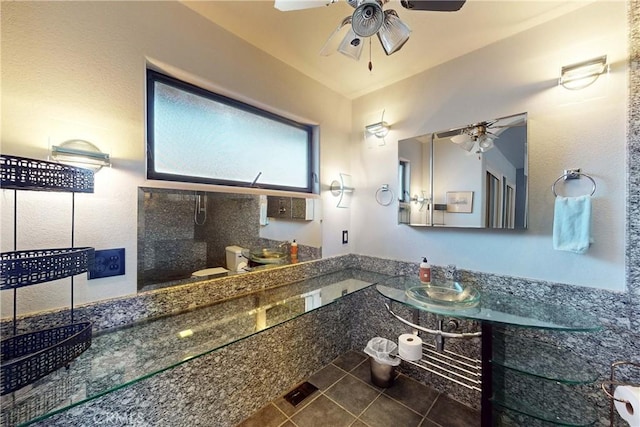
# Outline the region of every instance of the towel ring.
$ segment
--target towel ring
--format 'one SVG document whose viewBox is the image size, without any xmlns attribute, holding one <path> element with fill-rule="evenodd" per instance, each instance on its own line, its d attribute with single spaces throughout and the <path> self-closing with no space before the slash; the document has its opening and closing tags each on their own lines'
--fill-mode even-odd
<svg viewBox="0 0 640 427">
<path fill-rule="evenodd" d="M 571 171 L 562 175 L 556 179 L 552 186 L 552 191 L 555 197 L 559 196 L 556 191 L 556 187 L 557 183 L 564 179 L 571 179 L 568 177 L 576 178 L 579 176 L 583 176 L 587 178 L 591 181 L 592 185 L 592 189 L 590 195 L 592 197 L 595 193 L 597 185 L 595 181 L 590 175 L 580 172 Z"/>
<path fill-rule="evenodd" d="M 393 191 L 389 188 L 388 184 L 383 184 L 382 186 L 377 189 L 375 194 L 375 198 L 378 204 L 382 206 L 388 206 L 392 203 L 394 199 L 394 195 Z M 382 193 L 386 193 L 386 192 L 390 193 L 390 198 L 385 202 L 382 198 Z"/>
</svg>

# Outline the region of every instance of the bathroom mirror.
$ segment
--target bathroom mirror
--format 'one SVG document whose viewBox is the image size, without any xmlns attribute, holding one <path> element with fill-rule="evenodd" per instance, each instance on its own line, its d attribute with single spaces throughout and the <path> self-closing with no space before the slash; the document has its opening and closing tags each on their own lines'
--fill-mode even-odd
<svg viewBox="0 0 640 427">
<path fill-rule="evenodd" d="M 527 145 L 527 113 L 522 113 L 466 125 L 457 128 L 438 131 L 399 141 L 398 148 L 399 207 L 398 223 L 415 226 L 508 229 L 527 229 L 528 162 Z"/>
<path fill-rule="evenodd" d="M 321 258 L 321 226 L 318 199 L 217 192 L 209 192 L 140 187 L 138 191 L 138 291 L 151 290 L 231 274 L 240 274 L 257 269 Z M 283 209 L 293 211 L 290 216 L 269 214 L 267 209 L 275 203 L 279 214 Z M 291 260 L 289 243 L 295 239 L 298 246 L 298 256 Z"/>
</svg>

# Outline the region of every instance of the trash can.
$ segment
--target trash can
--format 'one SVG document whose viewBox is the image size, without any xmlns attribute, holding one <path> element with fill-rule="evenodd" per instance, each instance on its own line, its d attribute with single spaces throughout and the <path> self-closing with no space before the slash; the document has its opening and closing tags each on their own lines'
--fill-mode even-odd
<svg viewBox="0 0 640 427">
<path fill-rule="evenodd" d="M 373 384 L 379 387 L 386 388 L 390 387 L 393 383 L 395 376 L 395 367 L 399 365 L 401 360 L 391 355 L 397 348 L 396 343 L 387 339 L 380 337 L 375 337 L 369 341 L 364 351 L 370 356 L 370 362 L 371 380 Z"/>
</svg>

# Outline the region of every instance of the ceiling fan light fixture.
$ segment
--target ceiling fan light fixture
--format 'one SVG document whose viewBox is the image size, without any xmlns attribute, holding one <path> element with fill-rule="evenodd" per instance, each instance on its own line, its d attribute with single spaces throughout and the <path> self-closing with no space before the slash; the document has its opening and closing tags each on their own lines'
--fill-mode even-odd
<svg viewBox="0 0 640 427">
<path fill-rule="evenodd" d="M 469 139 L 459 144 L 460 147 L 466 151 L 470 153 L 476 144 L 476 141 L 472 140 L 474 139 L 469 138 Z"/>
<path fill-rule="evenodd" d="M 481 152 L 485 152 L 493 148 L 494 144 L 493 139 L 485 134 L 483 134 L 478 137 L 478 145 L 479 149 Z"/>
<path fill-rule="evenodd" d="M 390 9 L 385 11 L 383 24 L 377 34 L 380 42 L 387 56 L 396 52 L 408 41 L 411 31 L 409 27 L 402 21 L 394 10 Z"/>
<path fill-rule="evenodd" d="M 356 8 L 352 16 L 352 27 L 355 33 L 361 37 L 370 37 L 377 33 L 384 23 L 384 15 L 381 3 L 377 0 L 363 0 Z"/>
<path fill-rule="evenodd" d="M 356 34 L 351 27 L 348 32 L 338 47 L 338 51 L 343 54 L 356 60 L 356 62 L 360 58 L 363 48 L 364 44 L 362 38 Z"/>
<path fill-rule="evenodd" d="M 450 138 L 451 141 L 456 144 L 464 144 L 467 142 L 472 140 L 470 135 L 467 132 L 463 132 Z"/>
<path fill-rule="evenodd" d="M 339 25 L 332 33 L 329 37 L 320 51 L 320 56 L 328 56 L 334 52 L 338 49 L 338 44 L 337 42 L 338 38 L 338 34 L 342 32 L 347 25 L 351 24 L 352 16 L 346 16 L 343 20 Z"/>
</svg>

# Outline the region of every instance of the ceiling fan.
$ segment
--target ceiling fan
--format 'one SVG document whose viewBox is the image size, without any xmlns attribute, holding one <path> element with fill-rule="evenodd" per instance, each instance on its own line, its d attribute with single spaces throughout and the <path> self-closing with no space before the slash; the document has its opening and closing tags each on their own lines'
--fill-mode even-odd
<svg viewBox="0 0 640 427">
<path fill-rule="evenodd" d="M 376 34 L 387 56 L 398 51 L 408 41 L 411 30 L 399 17 L 394 9 L 383 10 L 383 6 L 390 0 L 343 0 L 355 9 L 353 14 L 344 18 L 331 35 L 321 50 L 320 54 L 326 56 L 333 52 L 338 33 L 347 28 L 346 34 L 337 47 L 338 52 L 359 61 L 364 45 L 363 40 Z M 425 11 L 458 11 L 467 0 L 401 0 L 401 5 L 408 10 Z M 298 10 L 330 5 L 341 0 L 275 0 L 275 8 L 284 11 Z M 368 69 L 372 70 L 372 65 L 370 60 Z"/>
<path fill-rule="evenodd" d="M 524 126 L 526 122 L 517 115 L 486 121 L 471 124 L 466 126 L 435 134 L 435 138 L 441 139 L 448 138 L 452 143 L 456 144 L 466 151 L 471 152 L 475 147 L 475 154 L 483 153 L 494 147 L 494 142 L 505 129 L 515 127 Z"/>
</svg>

